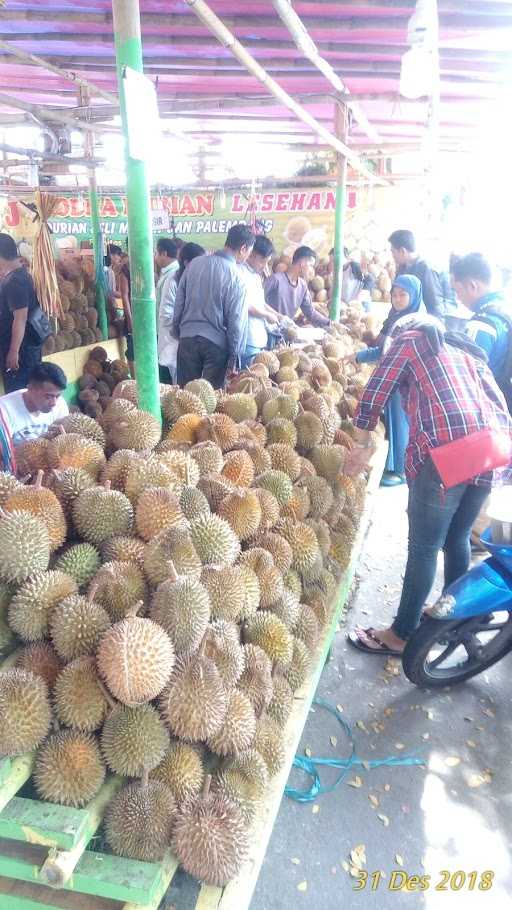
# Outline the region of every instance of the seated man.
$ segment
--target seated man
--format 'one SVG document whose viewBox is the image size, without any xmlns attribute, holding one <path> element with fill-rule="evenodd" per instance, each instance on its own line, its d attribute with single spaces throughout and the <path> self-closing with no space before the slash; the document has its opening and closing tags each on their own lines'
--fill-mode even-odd
<svg viewBox="0 0 512 910">
<path fill-rule="evenodd" d="M 307 276 L 309 268 L 315 265 L 316 257 L 315 251 L 306 246 L 301 246 L 295 251 L 291 264 L 285 272 L 275 273 L 269 277 L 265 284 L 264 291 L 267 305 L 280 314 L 294 320 L 300 310 L 311 324 L 318 327 L 326 327 L 330 324 L 328 319 L 314 309 L 307 281 Z"/>
<path fill-rule="evenodd" d="M 27 388 L 15 391 L 0 397 L 0 413 L 10 433 L 15 446 L 27 440 L 37 438 L 45 434 L 54 422 L 64 417 L 69 413 L 67 404 L 61 396 L 67 385 L 67 380 L 62 368 L 52 363 L 42 362 L 34 367 L 29 374 Z"/>
</svg>

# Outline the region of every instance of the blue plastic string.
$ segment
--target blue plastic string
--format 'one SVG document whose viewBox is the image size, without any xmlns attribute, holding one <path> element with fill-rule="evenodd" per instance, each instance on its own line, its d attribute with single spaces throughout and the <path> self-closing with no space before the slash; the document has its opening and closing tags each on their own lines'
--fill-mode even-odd
<svg viewBox="0 0 512 910">
<path fill-rule="evenodd" d="M 333 792 L 343 781 L 351 769 L 362 765 L 367 771 L 381 766 L 385 767 L 424 765 L 424 759 L 413 756 L 391 757 L 384 759 L 377 759 L 365 760 L 357 757 L 354 736 L 350 726 L 341 715 L 339 711 L 325 700 L 318 698 L 313 701 L 314 704 L 327 710 L 335 717 L 347 736 L 349 743 L 350 755 L 346 758 L 325 758 L 296 755 L 293 762 L 293 767 L 298 768 L 311 778 L 311 783 L 309 789 L 299 789 L 289 786 L 285 786 L 285 795 L 299 802 L 307 802 L 315 800 L 318 796 Z M 322 786 L 319 770 L 322 766 L 340 769 L 340 773 L 333 784 L 329 786 Z"/>
</svg>

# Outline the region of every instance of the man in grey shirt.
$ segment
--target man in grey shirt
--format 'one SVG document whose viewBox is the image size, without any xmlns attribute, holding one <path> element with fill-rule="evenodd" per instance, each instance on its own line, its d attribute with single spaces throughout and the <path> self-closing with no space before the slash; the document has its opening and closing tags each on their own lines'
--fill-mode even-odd
<svg viewBox="0 0 512 910">
<path fill-rule="evenodd" d="M 177 357 L 177 382 L 181 386 L 196 378 L 205 378 L 216 388 L 223 388 L 227 369 L 235 369 L 246 345 L 247 321 L 246 289 L 238 268 L 238 263 L 245 262 L 251 252 L 255 238 L 250 228 L 242 223 L 230 228 L 224 249 L 210 256 L 202 256 L 195 259 L 189 264 L 181 279 L 177 290 L 172 333 L 179 341 Z"/>
<path fill-rule="evenodd" d="M 300 310 L 312 325 L 318 327 L 325 327 L 329 325 L 329 319 L 325 317 L 314 308 L 306 279 L 309 269 L 315 264 L 316 254 L 312 249 L 306 246 L 301 246 L 295 251 L 291 264 L 285 272 L 276 272 L 267 279 L 264 289 L 266 304 L 282 315 L 294 320 Z"/>
</svg>

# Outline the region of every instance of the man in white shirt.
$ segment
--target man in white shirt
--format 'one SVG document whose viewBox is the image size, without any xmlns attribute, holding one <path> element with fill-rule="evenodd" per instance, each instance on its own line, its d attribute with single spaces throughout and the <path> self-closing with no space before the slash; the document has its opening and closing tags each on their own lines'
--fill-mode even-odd
<svg viewBox="0 0 512 910">
<path fill-rule="evenodd" d="M 157 243 L 155 258 L 155 263 L 160 272 L 156 288 L 157 329 L 158 345 L 158 358 L 160 367 L 161 381 L 174 383 L 176 379 L 176 365 L 178 341 L 172 337 L 170 330 L 173 321 L 176 290 L 176 276 L 179 269 L 178 252 L 178 245 L 175 240 L 168 238 L 160 238 Z"/>
<path fill-rule="evenodd" d="M 262 275 L 269 264 L 274 251 L 273 245 L 267 237 L 258 235 L 256 239 L 251 253 L 246 262 L 240 265 L 240 270 L 247 289 L 246 297 L 248 309 L 248 325 L 246 347 L 241 359 L 242 370 L 247 368 L 257 354 L 267 346 L 268 336 L 266 323 L 279 323 L 279 314 L 266 304 L 262 279 Z"/>
<path fill-rule="evenodd" d="M 25 441 L 37 438 L 45 434 L 54 422 L 66 416 L 69 412 L 68 407 L 61 394 L 67 387 L 67 379 L 62 369 L 53 363 L 43 362 L 34 367 L 29 374 L 27 388 L 15 391 L 0 397 L 0 408 L 1 414 L 9 430 L 15 446 Z"/>
</svg>

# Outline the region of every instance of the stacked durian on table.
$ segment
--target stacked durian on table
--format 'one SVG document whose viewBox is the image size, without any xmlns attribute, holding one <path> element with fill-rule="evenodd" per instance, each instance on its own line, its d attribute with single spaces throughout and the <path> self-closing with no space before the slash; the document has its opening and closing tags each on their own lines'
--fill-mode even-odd
<svg viewBox="0 0 512 910">
<path fill-rule="evenodd" d="M 342 360 L 359 346 L 364 326 L 355 307 L 346 326 L 333 326 L 321 344 L 260 353 L 250 369 L 236 376 L 227 392 L 217 392 L 203 379 L 184 387 L 161 386 L 164 431 L 154 417 L 137 409 L 137 387 L 132 380 L 120 382 L 99 421 L 82 414 L 70 414 L 47 437 L 22 444 L 16 452 L 21 473 L 32 475 L 28 485 L 0 474 L 0 650 L 11 655 L 7 669 L 0 670 L 0 758 L 37 750 L 33 783 L 39 799 L 82 808 L 96 795 L 110 772 L 127 779 L 106 810 L 103 830 L 107 845 L 117 855 L 144 861 L 159 861 L 170 847 L 185 870 L 205 882 L 221 886 L 237 874 L 247 856 L 250 827 L 272 777 L 285 762 L 284 733 L 296 693 L 309 677 L 321 635 L 331 621 L 336 587 L 349 562 L 365 498 L 366 478 L 344 475 L 344 461 L 353 444 L 351 421 L 364 379 Z"/>
</svg>

